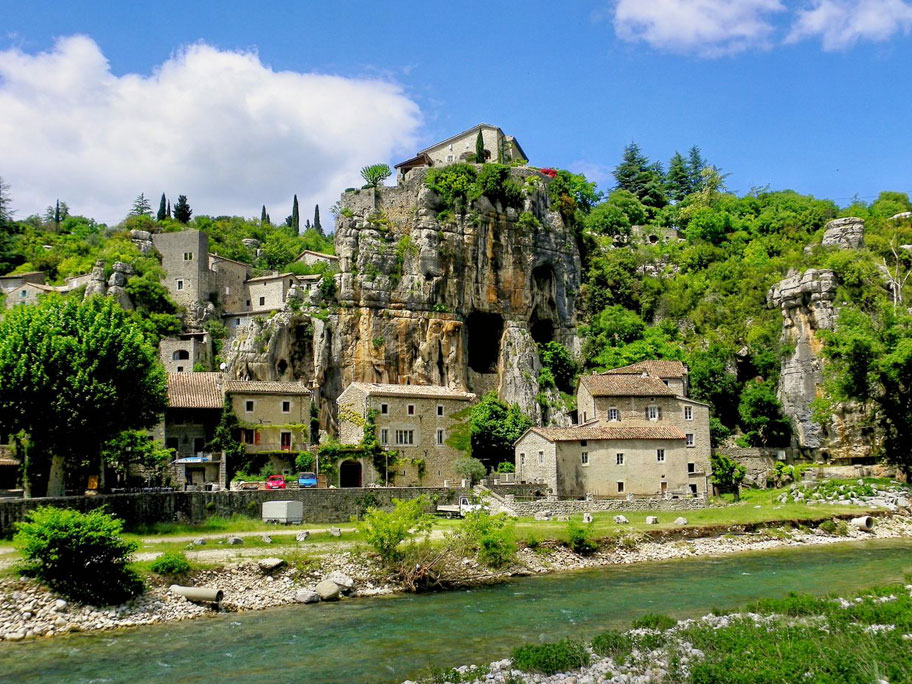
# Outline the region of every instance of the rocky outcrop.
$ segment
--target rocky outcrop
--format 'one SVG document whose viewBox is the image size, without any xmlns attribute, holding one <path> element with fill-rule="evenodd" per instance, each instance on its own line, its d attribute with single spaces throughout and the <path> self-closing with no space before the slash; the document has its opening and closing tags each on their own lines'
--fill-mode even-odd
<svg viewBox="0 0 912 684">
<path fill-rule="evenodd" d="M 154 248 L 152 240 L 152 233 L 148 231 L 138 230 L 130 230 L 130 239 L 143 255 L 153 254 Z"/>
<path fill-rule="evenodd" d="M 85 292 L 84 299 L 94 295 L 108 296 L 114 298 L 125 310 L 132 311 L 134 307 L 125 289 L 126 284 L 133 271 L 131 266 L 122 262 L 115 262 L 112 267 L 113 272 L 106 283 L 104 262 L 100 260 L 94 264 Z"/>
<path fill-rule="evenodd" d="M 822 243 L 823 247 L 835 247 L 843 249 L 861 249 L 864 245 L 864 220 L 856 217 L 847 217 L 830 221 L 826 225 Z"/>
<path fill-rule="evenodd" d="M 90 279 L 84 294 L 85 298 L 95 295 L 105 295 L 107 289 L 105 277 L 104 261 L 97 260 L 91 272 Z"/>
<path fill-rule="evenodd" d="M 342 198 L 335 239 L 340 266 L 335 303 L 316 312 L 314 303 L 294 307 L 250 327 L 235 340 L 227 360 L 230 374 L 243 379 L 300 379 L 317 385 L 325 402 L 323 411 L 333 412 L 332 401 L 352 381 L 443 385 L 481 395 L 491 390 L 540 418 L 537 402 L 539 361 L 536 344 L 554 339 L 577 351 L 575 300 L 581 283 L 581 268 L 574 236 L 558 212 L 551 208 L 546 186 L 551 180 L 530 169 L 512 169 L 512 179 L 523 188 L 521 199 L 511 207 L 484 197 L 449 208 L 424 183 L 424 172 L 415 170 L 398 187 L 346 192 Z"/>
</svg>

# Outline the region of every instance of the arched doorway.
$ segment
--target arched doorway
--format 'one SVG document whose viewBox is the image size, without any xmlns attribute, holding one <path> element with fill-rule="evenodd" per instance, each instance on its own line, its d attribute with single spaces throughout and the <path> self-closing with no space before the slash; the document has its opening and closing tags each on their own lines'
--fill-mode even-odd
<svg viewBox="0 0 912 684">
<path fill-rule="evenodd" d="M 362 466 L 360 462 L 352 460 L 346 460 L 341 462 L 339 467 L 340 485 L 341 488 L 347 488 L 362 487 Z"/>
</svg>

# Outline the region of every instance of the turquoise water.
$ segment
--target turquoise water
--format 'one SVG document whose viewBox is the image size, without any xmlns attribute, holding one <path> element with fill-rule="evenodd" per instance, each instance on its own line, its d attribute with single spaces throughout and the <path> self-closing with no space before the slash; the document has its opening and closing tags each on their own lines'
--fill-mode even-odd
<svg viewBox="0 0 912 684">
<path fill-rule="evenodd" d="M 734 608 L 757 598 L 782 596 L 792 590 L 815 593 L 848 592 L 876 584 L 901 580 L 912 568 L 912 542 L 903 539 L 824 547 L 790 549 L 709 559 L 691 559 L 518 579 L 496 586 L 442 594 L 350 600 L 339 603 L 291 607 L 99 634 L 78 634 L 56 639 L 17 643 L 0 643 L 0 681 L 7 682 L 369 682 L 399 681 L 418 675 L 431 664 L 443 667 L 486 662 L 506 656 L 519 643 L 571 636 L 587 638 L 608 627 L 625 627 L 643 613 L 660 612 L 682 618 L 706 614 L 713 608 Z"/>
</svg>

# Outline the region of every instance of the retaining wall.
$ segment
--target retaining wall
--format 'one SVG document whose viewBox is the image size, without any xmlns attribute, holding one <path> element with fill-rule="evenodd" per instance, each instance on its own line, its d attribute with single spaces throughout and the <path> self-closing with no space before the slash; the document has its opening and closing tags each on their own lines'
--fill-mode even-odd
<svg viewBox="0 0 912 684">
<path fill-rule="evenodd" d="M 522 502 L 506 503 L 520 516 L 532 516 L 543 511 L 550 511 L 552 515 L 565 515 L 588 512 L 616 511 L 621 512 L 650 511 L 685 511 L 702 509 L 708 506 L 704 497 L 674 499 L 646 498 L 629 500 L 623 499 L 616 499 L 587 501 L 573 500 Z"/>
<path fill-rule="evenodd" d="M 391 508 L 393 498 L 410 499 L 425 494 L 436 498 L 439 504 L 454 503 L 465 490 L 441 488 L 363 488 L 235 491 L 146 493 L 61 497 L 9 500 L 0 500 L 0 536 L 9 536 L 14 524 L 22 520 L 27 511 L 47 505 L 86 511 L 105 506 L 109 512 L 124 520 L 127 528 L 159 522 L 201 522 L 211 516 L 245 515 L 258 518 L 263 501 L 276 500 L 294 500 L 304 502 L 304 522 L 313 523 L 346 522 L 362 513 L 370 506 Z"/>
</svg>

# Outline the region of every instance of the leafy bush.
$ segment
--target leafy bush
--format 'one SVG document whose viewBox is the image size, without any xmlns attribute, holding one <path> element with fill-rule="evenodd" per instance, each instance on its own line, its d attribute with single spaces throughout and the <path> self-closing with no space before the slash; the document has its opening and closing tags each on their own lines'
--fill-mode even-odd
<svg viewBox="0 0 912 684">
<path fill-rule="evenodd" d="M 497 473 L 515 473 L 515 464 L 509 461 L 505 461 L 498 464 L 497 469 Z"/>
<path fill-rule="evenodd" d="M 452 466 L 455 473 L 473 484 L 485 477 L 486 471 L 484 464 L 476 458 L 468 457 L 465 457 L 455 460 Z"/>
<path fill-rule="evenodd" d="M 591 640 L 591 646 L 594 652 L 601 657 L 609 657 L 621 664 L 632 651 L 634 645 L 634 641 L 630 634 L 616 630 L 608 630 L 601 633 Z"/>
<path fill-rule="evenodd" d="M 653 629 L 663 631 L 673 628 L 677 625 L 677 621 L 669 616 L 661 614 L 646 614 L 633 621 L 632 628 L 637 629 Z"/>
<path fill-rule="evenodd" d="M 515 557 L 516 549 L 516 544 L 513 533 L 513 522 L 503 515 L 492 516 L 484 510 L 468 512 L 456 532 L 455 536 L 456 540 L 464 545 L 466 552 L 475 551 L 480 562 L 490 568 L 500 568 L 512 562 Z"/>
<path fill-rule="evenodd" d="M 517 669 L 526 672 L 539 672 L 550 675 L 587 666 L 590 661 L 590 656 L 583 643 L 575 640 L 566 639 L 557 642 L 538 645 L 526 645 L 516 648 L 512 654 L 513 666 Z"/>
<path fill-rule="evenodd" d="M 151 571 L 160 575 L 177 575 L 189 571 L 191 566 L 185 555 L 180 552 L 165 552 L 153 561 L 150 567 Z"/>
<path fill-rule="evenodd" d="M 584 526 L 575 520 L 571 519 L 568 524 L 568 544 L 573 552 L 582 555 L 588 555 L 597 550 L 598 546 L 596 542 L 592 539 L 593 531 L 593 527 L 592 522 Z"/>
<path fill-rule="evenodd" d="M 402 550 L 400 546 L 403 542 L 419 534 L 430 531 L 434 518 L 425 512 L 430 500 L 423 495 L 408 501 L 393 498 L 394 510 L 386 512 L 373 507 L 368 509 L 363 520 L 358 526 L 367 543 L 380 557 L 383 563 L 390 566 L 402 557 Z"/>
<path fill-rule="evenodd" d="M 137 574 L 128 564 L 138 544 L 121 539 L 122 522 L 100 510 L 94 510 L 87 513 L 52 507 L 41 507 L 27 514 L 24 522 L 18 524 L 14 542 L 24 557 L 24 571 L 66 596 L 78 601 L 99 605 L 119 603 L 142 592 L 143 586 Z"/>
</svg>

